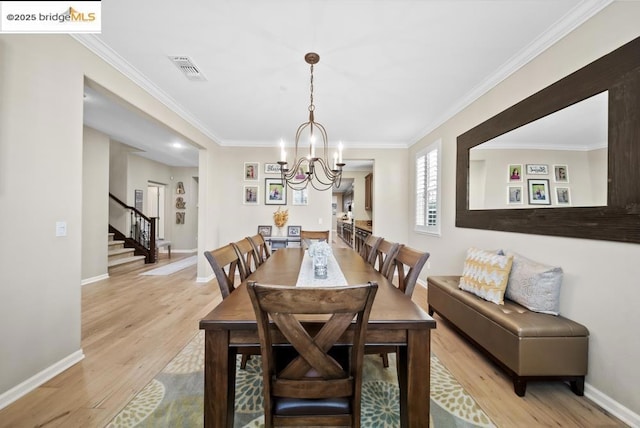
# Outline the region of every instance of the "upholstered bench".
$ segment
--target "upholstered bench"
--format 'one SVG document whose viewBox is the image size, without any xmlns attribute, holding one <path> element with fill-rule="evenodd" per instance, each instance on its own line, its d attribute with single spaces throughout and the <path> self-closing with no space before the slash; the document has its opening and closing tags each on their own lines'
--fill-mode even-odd
<svg viewBox="0 0 640 428">
<path fill-rule="evenodd" d="M 477 345 L 509 373 L 513 380 L 515 393 L 519 396 L 525 396 L 527 381 L 555 379 L 569 381 L 572 391 L 579 396 L 584 394 L 584 378 L 587 373 L 588 357 L 588 339 L 589 333 L 586 327 L 566 318 L 532 311 L 506 298 L 502 306 L 481 298 L 458 287 L 460 276 L 428 276 L 428 300 L 429 314 L 437 313 L 455 326 L 458 331 Z"/>
</svg>

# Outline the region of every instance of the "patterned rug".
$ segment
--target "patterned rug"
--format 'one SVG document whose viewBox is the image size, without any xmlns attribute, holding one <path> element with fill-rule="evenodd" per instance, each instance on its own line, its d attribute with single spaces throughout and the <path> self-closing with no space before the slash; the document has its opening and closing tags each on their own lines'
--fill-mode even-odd
<svg viewBox="0 0 640 428">
<path fill-rule="evenodd" d="M 139 393 L 129 403 L 109 424 L 108 428 L 137 427 L 201 427 L 203 423 L 204 343 L 204 332 L 200 331 L 188 345 Z M 430 426 L 436 428 L 449 428 L 493 427 L 495 426 L 474 400 L 440 362 L 436 356 L 431 355 L 431 381 Z M 378 355 L 365 355 L 362 403 L 362 427 L 390 428 L 399 426 L 399 392 L 395 370 L 395 354 L 389 354 L 390 368 L 382 368 L 381 359 Z M 245 370 L 240 369 L 238 360 L 236 382 L 235 427 L 263 427 L 262 405 L 263 401 L 260 356 L 252 356 Z"/>
</svg>

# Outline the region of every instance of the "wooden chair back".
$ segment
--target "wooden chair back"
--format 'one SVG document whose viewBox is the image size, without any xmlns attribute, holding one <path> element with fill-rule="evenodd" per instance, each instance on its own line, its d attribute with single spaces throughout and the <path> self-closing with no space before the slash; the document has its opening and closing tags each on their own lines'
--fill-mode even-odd
<svg viewBox="0 0 640 428">
<path fill-rule="evenodd" d="M 379 244 L 371 260 L 373 267 L 390 280 L 390 271 L 392 271 L 392 267 L 396 256 L 400 248 L 400 244 L 388 241 L 386 239 L 382 239 Z"/>
<path fill-rule="evenodd" d="M 360 426 L 363 355 L 366 329 L 370 311 L 377 289 L 376 283 L 353 286 L 327 287 L 295 287 L 258 284 L 250 280 L 247 288 L 256 316 L 262 354 L 265 421 L 265 427 L 294 424 L 298 426 L 335 425 Z M 309 331 L 302 325 L 298 316 L 305 314 L 326 314 L 331 316 L 323 323 L 315 323 Z M 277 360 L 277 352 L 284 347 L 274 345 L 283 338 L 290 343 L 297 353 L 284 363 Z M 347 363 L 343 365 L 330 354 L 340 339 L 340 346 L 351 345 L 351 352 Z M 347 343 L 340 338 L 353 324 L 353 335 L 346 335 Z"/>
<path fill-rule="evenodd" d="M 374 265 L 375 257 L 378 247 L 383 238 L 372 235 L 369 235 L 366 239 L 362 245 L 360 249 L 360 254 L 369 264 Z"/>
<path fill-rule="evenodd" d="M 319 231 L 301 230 L 300 233 L 301 246 L 306 248 L 314 241 L 322 241 L 329 242 L 329 230 L 323 231 Z"/>
<path fill-rule="evenodd" d="M 243 275 L 242 270 L 241 261 L 235 249 L 231 243 L 212 251 L 205 251 L 204 255 L 210 264 L 216 277 L 223 299 L 227 298 L 235 289 L 236 274 L 239 276 Z"/>
<path fill-rule="evenodd" d="M 247 238 L 251 243 L 254 249 L 254 254 L 256 255 L 257 265 L 259 266 L 267 260 L 271 255 L 271 251 L 262 234 L 257 234 Z"/>
<path fill-rule="evenodd" d="M 251 241 L 246 238 L 232 243 L 231 244 L 237 253 L 240 260 L 241 269 L 240 270 L 240 274 L 241 280 L 245 280 L 248 276 L 256 270 L 258 266 L 258 262 L 256 254 L 253 246 L 251 243 Z"/>
<path fill-rule="evenodd" d="M 415 288 L 419 275 L 428 259 L 430 255 L 428 252 L 421 252 L 403 245 L 399 250 L 395 258 L 395 260 L 390 270 L 390 280 L 392 280 L 395 272 L 397 272 L 398 279 L 397 282 L 398 288 L 403 291 L 405 295 L 411 297 Z"/>
</svg>

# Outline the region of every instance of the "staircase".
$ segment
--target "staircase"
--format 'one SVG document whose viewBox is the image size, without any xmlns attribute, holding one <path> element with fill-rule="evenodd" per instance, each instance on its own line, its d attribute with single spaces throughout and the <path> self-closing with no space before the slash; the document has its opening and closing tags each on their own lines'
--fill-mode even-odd
<svg viewBox="0 0 640 428">
<path fill-rule="evenodd" d="M 141 255 L 134 255 L 135 248 L 124 248 L 125 241 L 121 240 L 114 240 L 114 233 L 108 233 L 108 270 L 109 274 L 112 274 L 126 271 L 141 267 L 145 265 L 145 256 Z"/>
</svg>

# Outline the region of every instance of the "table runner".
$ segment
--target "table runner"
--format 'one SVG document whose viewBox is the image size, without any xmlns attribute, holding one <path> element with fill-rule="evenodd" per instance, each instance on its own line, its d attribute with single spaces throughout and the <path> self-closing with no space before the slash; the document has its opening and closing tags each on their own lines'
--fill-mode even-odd
<svg viewBox="0 0 640 428">
<path fill-rule="evenodd" d="M 313 258 L 309 256 L 308 251 L 305 250 L 296 285 L 300 287 L 309 286 L 342 286 L 349 285 L 337 261 L 332 252 L 327 258 L 327 278 L 324 279 L 314 278 Z"/>
</svg>

